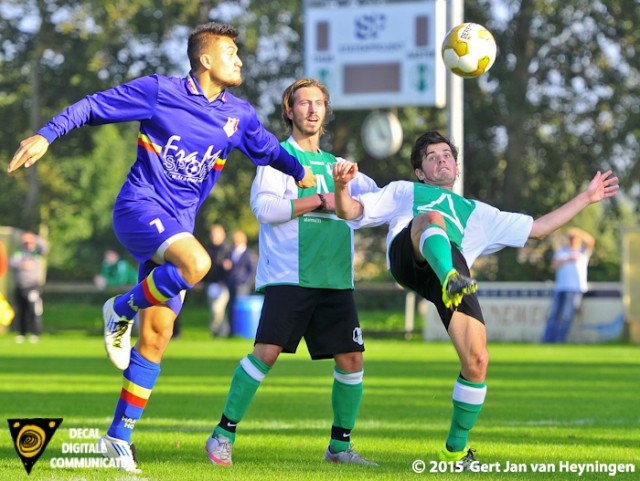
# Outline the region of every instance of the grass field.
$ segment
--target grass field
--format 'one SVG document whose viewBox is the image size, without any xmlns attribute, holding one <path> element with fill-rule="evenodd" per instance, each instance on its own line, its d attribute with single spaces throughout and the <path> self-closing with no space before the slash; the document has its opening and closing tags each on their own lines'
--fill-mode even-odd
<svg viewBox="0 0 640 481">
<path fill-rule="evenodd" d="M 451 408 L 451 392 L 458 368 L 454 351 L 447 343 L 369 339 L 365 356 L 365 394 L 352 439 L 358 451 L 381 464 L 377 467 L 330 465 L 321 461 L 328 442 L 332 416 L 330 402 L 333 364 L 329 361 L 311 362 L 303 345 L 296 355 L 282 357 L 263 384 L 239 429 L 232 468 L 211 466 L 203 450 L 204 441 L 219 419 L 232 373 L 241 357 L 250 351 L 252 342 L 244 339 L 212 340 L 205 331 L 187 331 L 183 338 L 170 344 L 159 381 L 134 435 L 143 475 L 131 476 L 108 469 L 53 469 L 51 459 L 100 456 L 63 453 L 63 444 L 95 440 L 72 440 L 70 428 L 88 428 L 106 432 L 121 385 L 121 376 L 105 359 L 101 337 L 77 333 L 46 334 L 39 344 L 16 345 L 11 335 L 0 336 L 0 405 L 3 418 L 63 417 L 64 421 L 28 477 L 15 450 L 7 425 L 0 430 L 0 480 L 104 480 L 111 479 L 170 480 L 415 480 L 419 479 L 542 480 L 640 480 L 640 349 L 630 345 L 556 346 L 492 344 L 487 402 L 470 439 L 480 462 L 493 473 L 430 473 L 448 431 Z M 592 466 L 627 463 L 635 469 L 635 473 L 596 473 L 560 472 L 564 462 Z M 423 460 L 427 471 L 418 475 L 411 468 L 415 460 Z M 533 473 L 532 467 L 553 469 L 557 472 Z M 522 472 L 503 472 L 508 462 Z"/>
</svg>

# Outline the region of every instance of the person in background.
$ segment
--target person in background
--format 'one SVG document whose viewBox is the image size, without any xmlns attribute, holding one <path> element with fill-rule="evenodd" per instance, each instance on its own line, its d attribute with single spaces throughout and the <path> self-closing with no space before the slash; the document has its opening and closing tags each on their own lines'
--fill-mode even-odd
<svg viewBox="0 0 640 481">
<path fill-rule="evenodd" d="M 107 249 L 104 254 L 100 273 L 94 277 L 94 282 L 98 289 L 102 290 L 108 287 L 134 285 L 138 283 L 137 272 L 126 259 L 122 259 L 117 251 L 113 249 Z"/>
<path fill-rule="evenodd" d="M 0 278 L 1 278 L 7 273 L 8 269 L 8 257 L 6 248 L 5 244 L 1 241 L 0 242 Z"/>
<path fill-rule="evenodd" d="M 245 232 L 241 230 L 235 230 L 232 235 L 232 240 L 233 246 L 229 254 L 229 267 L 226 280 L 229 296 L 227 311 L 230 326 L 233 331 L 235 320 L 235 306 L 238 298 L 249 295 L 253 291 L 257 260 L 257 254 L 247 246 L 247 236 Z"/>
<path fill-rule="evenodd" d="M 226 238 L 226 232 L 223 226 L 219 224 L 211 224 L 209 234 L 209 242 L 204 245 L 211 259 L 211 267 L 202 281 L 205 285 L 207 298 L 210 311 L 210 329 L 213 335 L 219 337 L 227 337 L 230 333 L 230 329 L 229 320 L 226 311 L 229 300 L 229 290 L 227 286 L 227 276 L 231 266 L 230 254 L 231 248 Z"/>
<path fill-rule="evenodd" d="M 566 235 L 567 243 L 555 250 L 551 266 L 556 270 L 553 299 L 542 342 L 547 343 L 564 343 L 566 339 L 575 315 L 581 304 L 583 295 L 588 289 L 587 279 L 588 275 L 588 264 L 596 243 L 593 236 L 579 228 L 569 228 Z"/>
<path fill-rule="evenodd" d="M 1 289 L 0 291 L 0 334 L 3 334 L 11 324 L 15 316 L 15 311 L 9 303 Z M 0 279 L 7 273 L 9 264 L 8 257 L 5 245 L 1 240 L 0 243 Z"/>
<path fill-rule="evenodd" d="M 9 263 L 13 276 L 15 291 L 14 297 L 18 334 L 15 340 L 18 344 L 25 341 L 27 333 L 31 333 L 30 340 L 33 344 L 38 342 L 42 331 L 42 318 L 43 312 L 42 291 L 45 275 L 45 257 L 48 252 L 48 244 L 41 238 L 31 231 L 22 233 L 21 244 L 18 250 L 11 255 Z"/>
</svg>

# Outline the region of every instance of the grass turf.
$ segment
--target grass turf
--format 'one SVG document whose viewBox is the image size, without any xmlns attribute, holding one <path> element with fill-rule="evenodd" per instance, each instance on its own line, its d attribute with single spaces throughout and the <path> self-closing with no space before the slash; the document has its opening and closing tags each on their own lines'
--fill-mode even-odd
<svg viewBox="0 0 640 481">
<path fill-rule="evenodd" d="M 7 427 L 0 429 L 0 480 L 97 480 L 120 479 L 161 480 L 404 480 L 422 479 L 543 480 L 638 480 L 640 469 L 640 383 L 640 352 L 635 345 L 599 345 L 595 346 L 492 344 L 487 401 L 469 441 L 487 473 L 451 473 L 451 468 L 435 463 L 449 428 L 452 386 L 459 368 L 453 348 L 446 343 L 368 339 L 365 357 L 364 399 L 352 438 L 358 452 L 380 464 L 379 468 L 322 463 L 332 420 L 331 402 L 332 361 L 311 362 L 303 345 L 296 355 L 283 355 L 264 382 L 239 429 L 232 468 L 211 466 L 203 450 L 204 442 L 221 415 L 231 377 L 239 359 L 251 351 L 252 342 L 244 339 L 213 340 L 205 330 L 189 332 L 169 345 L 156 388 L 134 433 L 143 475 L 132 476 L 109 469 L 53 469 L 51 459 L 100 456 L 62 452 L 66 443 L 94 443 L 93 439 L 70 439 L 70 428 L 90 428 L 104 433 L 110 422 L 121 384 L 121 377 L 105 358 L 101 337 L 74 333 L 45 334 L 39 344 L 15 344 L 11 335 L 0 336 L 0 396 L 3 418 L 61 417 L 65 418 L 29 477 L 20 462 Z M 634 467 L 635 473 L 560 472 L 564 463 L 594 467 L 625 463 Z M 417 459 L 425 462 L 426 472 L 416 475 L 411 466 Z M 521 472 L 504 472 L 509 463 Z"/>
</svg>

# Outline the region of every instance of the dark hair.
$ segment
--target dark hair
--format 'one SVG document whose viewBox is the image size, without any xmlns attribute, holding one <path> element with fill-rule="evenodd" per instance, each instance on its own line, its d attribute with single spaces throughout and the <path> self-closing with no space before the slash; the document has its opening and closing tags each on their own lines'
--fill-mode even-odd
<svg viewBox="0 0 640 481">
<path fill-rule="evenodd" d="M 414 169 L 420 169 L 422 165 L 422 161 L 424 152 L 429 145 L 441 143 L 445 143 L 449 145 L 453 156 L 457 163 L 458 153 L 457 148 L 453 145 L 449 139 L 445 137 L 437 131 L 428 131 L 420 136 L 416 141 L 412 149 L 411 156 L 411 164 Z"/>
<path fill-rule="evenodd" d="M 325 101 L 326 112 L 325 123 L 331 112 L 330 101 L 330 95 L 326 86 L 317 80 L 309 78 L 305 78 L 296 81 L 287 88 L 283 93 L 281 106 L 282 110 L 281 114 L 286 127 L 289 132 L 292 131 L 293 126 L 293 122 L 287 115 L 287 111 L 292 109 L 293 98 L 296 91 L 302 88 L 311 87 L 317 87 L 323 94 Z M 324 132 L 324 123 L 320 131 L 321 136 Z"/>
<path fill-rule="evenodd" d="M 211 41 L 220 36 L 229 37 L 235 41 L 238 35 L 237 29 L 230 25 L 212 22 L 198 26 L 194 29 L 189 36 L 188 40 L 187 53 L 192 71 L 199 67 L 199 58 L 202 53 L 209 45 Z"/>
</svg>

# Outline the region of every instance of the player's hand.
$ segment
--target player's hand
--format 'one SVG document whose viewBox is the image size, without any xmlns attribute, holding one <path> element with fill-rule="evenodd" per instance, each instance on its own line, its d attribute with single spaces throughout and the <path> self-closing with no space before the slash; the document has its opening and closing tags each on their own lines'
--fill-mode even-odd
<svg viewBox="0 0 640 481">
<path fill-rule="evenodd" d="M 346 160 L 338 160 L 333 167 L 333 176 L 335 184 L 345 185 L 356 177 L 358 170 L 357 164 Z"/>
<path fill-rule="evenodd" d="M 324 196 L 325 206 L 325 210 L 332 212 L 335 212 L 335 194 L 333 193 L 325 193 Z"/>
<path fill-rule="evenodd" d="M 14 155 L 9 165 L 7 172 L 12 173 L 23 165 L 26 169 L 34 164 L 45 154 L 49 146 L 49 141 L 41 135 L 37 134 L 21 141 L 20 146 Z"/>
<path fill-rule="evenodd" d="M 312 171 L 310 167 L 305 166 L 305 176 L 300 181 L 296 181 L 296 185 L 301 188 L 311 188 L 316 186 L 316 178 Z"/>
<path fill-rule="evenodd" d="M 600 201 L 606 198 L 615 196 L 619 187 L 617 177 L 610 177 L 613 171 L 609 170 L 603 173 L 598 171 L 587 187 L 586 193 L 590 202 L 592 203 Z"/>
</svg>

